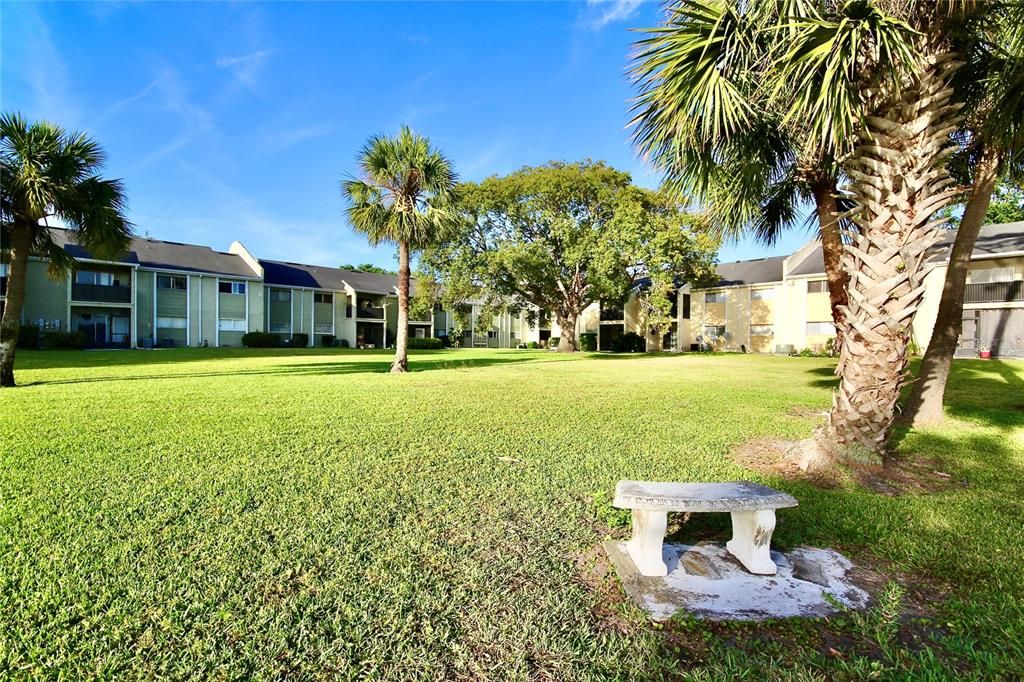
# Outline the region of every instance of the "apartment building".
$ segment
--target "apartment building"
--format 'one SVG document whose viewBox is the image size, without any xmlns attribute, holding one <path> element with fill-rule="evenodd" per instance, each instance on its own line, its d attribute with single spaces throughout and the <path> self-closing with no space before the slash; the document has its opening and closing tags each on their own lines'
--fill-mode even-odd
<svg viewBox="0 0 1024 682">
<path fill-rule="evenodd" d="M 719 281 L 713 286 L 695 291 L 684 285 L 680 295 L 690 294 L 687 314 L 679 310 L 679 349 L 686 350 L 707 346 L 718 350 L 782 353 L 804 349 L 823 350 L 835 335 L 820 243 L 814 239 L 790 256 L 725 263 L 718 266 Z M 1024 357 L 1024 222 L 983 227 L 973 253 L 965 296 L 964 317 L 959 353 L 965 356 L 976 355 L 979 349 L 990 350 L 993 356 Z M 925 282 L 925 295 L 914 322 L 911 336 L 921 349 L 928 347 L 947 270 L 948 254 L 955 233 L 951 232 L 939 247 Z"/>
<path fill-rule="evenodd" d="M 119 260 L 98 260 L 73 241 L 71 232 L 54 228 L 53 237 L 79 263 L 74 273 L 56 282 L 48 277 L 44 258 L 30 258 L 23 323 L 38 325 L 41 330 L 82 330 L 93 347 L 238 346 L 247 331 L 267 331 L 290 341 L 300 335 L 310 347 L 334 340 L 356 347 L 391 347 L 397 334 L 397 280 L 392 276 L 258 258 L 236 240 L 225 253 L 203 246 L 137 237 Z M 784 353 L 803 349 L 822 350 L 835 337 L 820 245 L 813 239 L 792 255 L 719 264 L 716 285 L 698 290 L 684 284 L 673 296 L 674 324 L 654 330 L 644 310 L 643 295 L 650 282 L 640 280 L 624 301 L 596 301 L 581 313 L 573 334 L 596 333 L 600 350 L 611 350 L 620 336 L 633 331 L 645 338 L 647 351 L 685 351 L 707 347 L 722 351 Z M 967 285 L 959 353 L 968 357 L 986 349 L 995 356 L 1024 357 L 1024 222 L 983 227 L 974 251 Z M 563 332 L 551 314 L 542 312 L 536 325 L 529 326 L 525 313 L 495 315 L 485 324 L 482 301 L 466 301 L 469 325 L 459 343 L 462 347 L 505 348 L 561 336 Z M 946 253 L 953 237 L 952 231 L 939 250 L 927 279 L 925 295 L 914 323 L 913 338 L 922 349 L 929 341 L 946 272 Z M 455 329 L 452 315 L 438 306 L 429 314 L 408 321 L 409 336 L 447 338 Z M 0 263 L 0 311 L 6 294 L 7 266 Z"/>
</svg>

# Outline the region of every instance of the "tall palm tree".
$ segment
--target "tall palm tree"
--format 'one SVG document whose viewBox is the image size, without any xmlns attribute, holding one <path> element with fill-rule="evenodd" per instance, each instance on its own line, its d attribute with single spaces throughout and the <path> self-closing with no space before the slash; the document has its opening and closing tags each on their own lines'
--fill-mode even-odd
<svg viewBox="0 0 1024 682">
<path fill-rule="evenodd" d="M 841 158 L 846 193 L 856 206 L 846 214 L 851 226 L 851 242 L 843 247 L 842 265 L 849 277 L 847 305 L 841 309 L 838 374 L 841 378 L 827 425 L 805 447 L 804 465 L 822 464 L 834 458 L 873 463 L 882 460 L 906 368 L 909 331 L 923 292 L 922 281 L 929 251 L 941 235 L 942 220 L 933 218 L 956 194 L 945 161 L 951 150 L 950 136 L 958 127 L 960 104 L 951 83 L 969 46 L 958 28 L 990 10 L 994 3 L 952 3 L 941 0 L 782 0 L 778 3 L 743 3 L 756 19 L 749 31 L 727 11 L 727 0 L 681 0 L 678 5 L 714 26 L 717 52 L 705 47 L 693 53 L 690 63 L 680 57 L 668 60 L 663 68 L 690 69 L 689 79 L 704 97 L 688 98 L 685 92 L 666 92 L 652 103 L 666 111 L 704 108 L 715 113 L 674 129 L 712 144 L 722 132 L 734 134 L 753 129 L 760 112 L 734 83 L 744 78 L 758 81 L 748 89 L 766 94 L 766 111 L 785 127 L 798 122 L 801 156 L 810 159 Z M 694 162 L 716 165 L 728 155 L 713 146 L 710 153 L 695 156 Z M 772 45 L 766 50 L 750 50 L 761 35 Z M 689 145 L 675 145 L 673 152 L 686 155 Z M 710 63 L 727 65 L 724 70 L 709 68 Z"/>
<path fill-rule="evenodd" d="M 104 162 L 104 154 L 97 143 L 81 132 L 71 132 L 47 122 L 28 123 L 20 114 L 0 114 L 0 239 L 10 265 L 6 305 L 0 325 L 0 387 L 14 387 L 14 364 L 17 340 L 25 297 L 28 256 L 34 252 L 49 259 L 49 275 L 55 278 L 66 277 L 74 268 L 75 260 L 53 241 L 46 219 L 56 217 L 73 231 L 77 241 L 98 258 L 116 257 L 126 249 L 132 236 L 132 225 L 124 216 L 126 204 L 121 180 L 103 179 L 97 174 Z"/>
<path fill-rule="evenodd" d="M 1006 4 L 996 8 L 974 27 L 980 35 L 956 84 L 969 103 L 961 134 L 962 150 L 952 165 L 966 187 L 964 210 L 952 247 L 933 332 L 905 410 L 910 421 L 917 427 L 942 422 L 944 391 L 961 332 L 966 280 L 973 250 L 999 176 L 1024 177 L 1024 4 Z"/>
<path fill-rule="evenodd" d="M 749 235 L 771 247 L 785 230 L 800 224 L 801 206 L 811 204 L 821 243 L 834 323 L 838 326 L 847 302 L 847 275 L 840 264 L 843 246 L 841 214 L 852 208 L 838 190 L 842 171 L 831 154 L 802 144 L 802 121 L 784 121 L 767 83 L 778 78 L 777 63 L 771 60 L 780 31 L 775 30 L 788 15 L 801 7 L 774 3 L 683 2 L 671 7 L 664 26 L 647 30 L 647 37 L 638 42 L 632 71 L 640 93 L 633 107 L 634 140 L 639 150 L 664 172 L 666 186 L 678 195 L 697 198 L 704 206 L 711 226 L 720 237 L 736 239 Z"/>
<path fill-rule="evenodd" d="M 348 204 L 347 215 L 354 228 L 365 234 L 373 245 L 385 242 L 397 244 L 399 252 L 397 337 L 395 357 L 391 367 L 391 372 L 406 372 L 408 368 L 407 349 L 411 251 L 424 248 L 441 241 L 454 226 L 456 219 L 454 201 L 457 178 L 450 161 L 425 138 L 404 125 L 396 137 L 377 135 L 370 138 L 358 156 L 362 178 L 343 181 L 342 192 Z"/>
</svg>

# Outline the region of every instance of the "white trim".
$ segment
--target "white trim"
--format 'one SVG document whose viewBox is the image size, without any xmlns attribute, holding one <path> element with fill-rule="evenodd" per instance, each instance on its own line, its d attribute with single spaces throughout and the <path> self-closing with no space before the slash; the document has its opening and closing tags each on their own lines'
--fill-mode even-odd
<svg viewBox="0 0 1024 682">
<path fill-rule="evenodd" d="M 220 277 L 216 276 L 215 293 L 215 334 L 216 332 L 215 341 L 215 347 L 220 347 L 220 327 L 219 306 L 219 302 L 220 290 L 219 292 Z"/>
<path fill-rule="evenodd" d="M 191 290 L 191 277 L 186 276 L 186 347 L 190 346 L 191 334 L 191 298 L 190 294 Z"/>
<path fill-rule="evenodd" d="M 138 293 L 137 284 L 138 279 L 137 274 L 137 269 L 131 269 L 131 330 L 132 348 L 139 346 L 137 316 L 136 301 Z"/>
</svg>

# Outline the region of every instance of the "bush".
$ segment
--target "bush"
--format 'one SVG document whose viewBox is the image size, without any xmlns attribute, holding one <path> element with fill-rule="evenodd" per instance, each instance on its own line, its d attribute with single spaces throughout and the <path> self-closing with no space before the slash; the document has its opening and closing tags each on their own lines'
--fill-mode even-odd
<svg viewBox="0 0 1024 682">
<path fill-rule="evenodd" d="M 540 348 L 540 344 L 535 341 L 531 341 L 526 344 L 527 349 L 538 349 Z"/>
<path fill-rule="evenodd" d="M 442 339 L 429 337 L 421 338 L 417 338 L 409 338 L 407 347 L 411 350 L 437 350 L 443 347 Z"/>
<path fill-rule="evenodd" d="M 333 347 L 335 340 L 335 336 L 330 334 L 326 334 L 321 336 L 321 346 L 328 347 Z"/>
<path fill-rule="evenodd" d="M 615 340 L 612 347 L 612 352 L 621 353 L 645 352 L 646 348 L 646 343 L 643 337 L 634 332 L 628 332 Z"/>
<path fill-rule="evenodd" d="M 39 327 L 35 325 L 21 325 L 16 342 L 16 347 L 23 349 L 36 349 L 39 347 L 40 335 Z"/>
<path fill-rule="evenodd" d="M 269 348 L 281 346 L 280 338 L 275 334 L 258 331 L 253 332 L 249 332 L 243 335 L 241 341 L 242 345 L 246 347 L 261 348 Z"/>
<path fill-rule="evenodd" d="M 87 337 L 85 333 L 80 331 L 67 332 L 57 331 L 46 332 L 43 336 L 43 347 L 47 349 L 56 350 L 80 350 L 86 347 L 87 341 Z"/>
<path fill-rule="evenodd" d="M 308 346 L 309 340 L 308 334 L 304 333 L 294 333 L 291 338 L 290 343 L 290 347 L 304 347 Z"/>
<path fill-rule="evenodd" d="M 553 336 L 548 339 L 546 346 L 548 349 L 557 348 L 560 341 L 560 337 L 555 337 Z"/>
<path fill-rule="evenodd" d="M 597 333 L 580 333 L 580 351 L 593 352 L 597 350 L 598 342 L 598 337 Z"/>
<path fill-rule="evenodd" d="M 342 338 L 344 339 L 340 339 L 340 347 L 346 349 L 350 347 L 350 345 L 348 339 Z"/>
</svg>

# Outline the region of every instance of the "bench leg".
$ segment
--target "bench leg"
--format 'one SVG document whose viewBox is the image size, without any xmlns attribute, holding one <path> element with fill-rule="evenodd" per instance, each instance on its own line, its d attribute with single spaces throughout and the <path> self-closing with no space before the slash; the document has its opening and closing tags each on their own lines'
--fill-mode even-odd
<svg viewBox="0 0 1024 682">
<path fill-rule="evenodd" d="M 750 512 L 731 512 L 733 531 L 733 537 L 726 545 L 728 551 L 742 563 L 751 573 L 765 575 L 775 575 L 778 569 L 770 557 L 770 542 L 776 523 L 775 510 L 759 510 Z"/>
<path fill-rule="evenodd" d="M 667 512 L 635 509 L 632 512 L 632 538 L 626 545 L 627 551 L 641 574 L 645 576 L 666 576 L 668 571 L 662 556 L 662 546 L 667 524 Z"/>
</svg>

